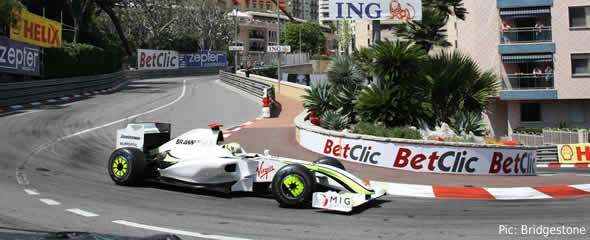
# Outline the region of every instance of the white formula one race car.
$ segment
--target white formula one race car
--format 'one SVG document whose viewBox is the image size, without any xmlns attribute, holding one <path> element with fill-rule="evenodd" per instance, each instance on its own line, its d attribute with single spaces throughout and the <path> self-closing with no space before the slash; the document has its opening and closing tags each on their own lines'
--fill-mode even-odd
<svg viewBox="0 0 590 240">
<path fill-rule="evenodd" d="M 264 154 L 247 153 L 236 143 L 225 144 L 220 124 L 209 125 L 210 129 L 194 129 L 170 140 L 171 125 L 166 123 L 139 123 L 137 124 L 128 124 L 126 128 L 117 131 L 116 149 L 110 156 L 107 168 L 112 180 L 118 185 L 132 185 L 145 181 L 153 181 L 220 191 L 227 193 L 234 192 L 271 192 L 281 206 L 298 208 L 311 206 L 317 208 L 349 212 L 355 207 L 384 195 L 386 191 L 379 186 L 370 186 L 358 178 L 344 170 L 344 166 L 337 159 L 326 157 L 313 162 L 270 156 L 268 149 Z"/>
</svg>

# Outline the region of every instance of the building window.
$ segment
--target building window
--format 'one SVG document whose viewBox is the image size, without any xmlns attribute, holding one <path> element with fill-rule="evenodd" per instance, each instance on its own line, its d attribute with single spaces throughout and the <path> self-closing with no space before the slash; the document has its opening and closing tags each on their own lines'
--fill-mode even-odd
<svg viewBox="0 0 590 240">
<path fill-rule="evenodd" d="M 570 27 L 590 27 L 590 6 L 584 6 L 582 7 L 570 7 L 569 10 L 569 15 Z"/>
<path fill-rule="evenodd" d="M 590 54 L 573 54 L 571 55 L 572 75 L 589 75 L 590 73 Z"/>
<path fill-rule="evenodd" d="M 524 122 L 536 122 L 541 121 L 541 108 L 539 103 L 521 103 L 520 109 L 521 115 L 521 121 Z"/>
</svg>

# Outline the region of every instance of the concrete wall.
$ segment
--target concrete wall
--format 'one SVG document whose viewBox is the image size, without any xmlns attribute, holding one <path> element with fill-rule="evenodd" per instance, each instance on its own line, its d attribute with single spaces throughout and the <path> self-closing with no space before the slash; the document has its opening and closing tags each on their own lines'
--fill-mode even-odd
<svg viewBox="0 0 590 240">
<path fill-rule="evenodd" d="M 311 64 L 313 65 L 313 72 L 311 73 L 316 74 L 325 73 L 328 71 L 328 67 L 331 62 L 331 60 L 311 60 Z"/>
<path fill-rule="evenodd" d="M 289 97 L 302 101 L 301 96 L 306 95 L 305 89 L 309 89 L 309 87 L 284 81 L 281 81 L 280 88 L 280 94 Z M 279 93 L 279 89 L 278 80 L 257 75 L 250 74 L 250 78 L 268 83 L 273 84 L 276 93 Z M 237 74 L 241 76 L 245 76 L 245 73 L 243 71 L 239 71 Z"/>
<path fill-rule="evenodd" d="M 314 70 L 313 69 L 313 65 L 311 64 L 303 64 L 301 65 L 295 65 L 281 66 L 281 72 L 285 73 L 296 74 L 312 74 Z"/>
</svg>

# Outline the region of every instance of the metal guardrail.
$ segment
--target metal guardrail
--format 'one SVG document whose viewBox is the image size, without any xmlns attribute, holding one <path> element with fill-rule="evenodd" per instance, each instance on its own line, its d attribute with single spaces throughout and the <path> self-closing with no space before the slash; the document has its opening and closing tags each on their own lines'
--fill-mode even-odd
<svg viewBox="0 0 590 240">
<path fill-rule="evenodd" d="M 220 69 L 180 69 L 178 70 L 137 71 L 125 71 L 107 74 L 66 78 L 20 82 L 6 83 L 0 83 L 0 106 L 7 106 L 37 101 L 78 94 L 110 88 L 124 83 L 124 82 L 135 79 L 146 79 L 163 77 L 195 75 L 217 74 Z"/>
<path fill-rule="evenodd" d="M 235 87 L 250 94 L 259 98 L 269 97 L 270 101 L 274 100 L 274 90 L 273 85 L 263 82 L 244 77 L 234 74 L 222 71 L 220 74 L 221 81 L 227 84 Z"/>
<path fill-rule="evenodd" d="M 536 153 L 536 157 L 537 163 L 559 163 L 557 145 L 543 145 L 545 146 L 541 146 L 537 147 Z"/>
</svg>

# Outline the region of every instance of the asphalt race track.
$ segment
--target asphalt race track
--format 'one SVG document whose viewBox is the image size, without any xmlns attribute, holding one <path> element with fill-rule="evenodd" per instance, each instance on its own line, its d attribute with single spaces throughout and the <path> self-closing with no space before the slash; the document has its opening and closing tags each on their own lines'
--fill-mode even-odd
<svg viewBox="0 0 590 240">
<path fill-rule="evenodd" d="M 159 233 L 157 229 L 175 230 L 182 239 L 227 239 L 231 237 L 254 239 L 545 239 L 541 236 L 530 237 L 498 235 L 499 225 L 583 226 L 590 230 L 590 197 L 525 201 L 495 201 L 430 199 L 386 197 L 355 210 L 352 214 L 342 214 L 310 209 L 297 210 L 279 208 L 274 198 L 240 194 L 227 196 L 201 191 L 164 186 L 122 187 L 113 184 L 106 171 L 106 162 L 115 145 L 115 130 L 132 121 L 150 121 L 171 122 L 173 137 L 191 128 L 204 127 L 211 123 L 221 123 L 228 127 L 254 119 L 260 114 L 261 102 L 225 87 L 217 80 L 219 76 L 204 76 L 135 81 L 121 91 L 99 95 L 75 102 L 47 106 L 0 116 L 0 136 L 3 140 L 0 146 L 0 229 L 11 228 L 51 231 L 81 231 L 132 236 L 146 236 Z M 584 236 L 555 236 L 551 239 L 589 239 L 589 233 Z M 543 169 L 542 173 L 563 172 L 563 169 Z M 139 115 L 132 119 L 120 120 L 134 115 Z M 576 170 L 589 175 L 589 170 Z"/>
</svg>

